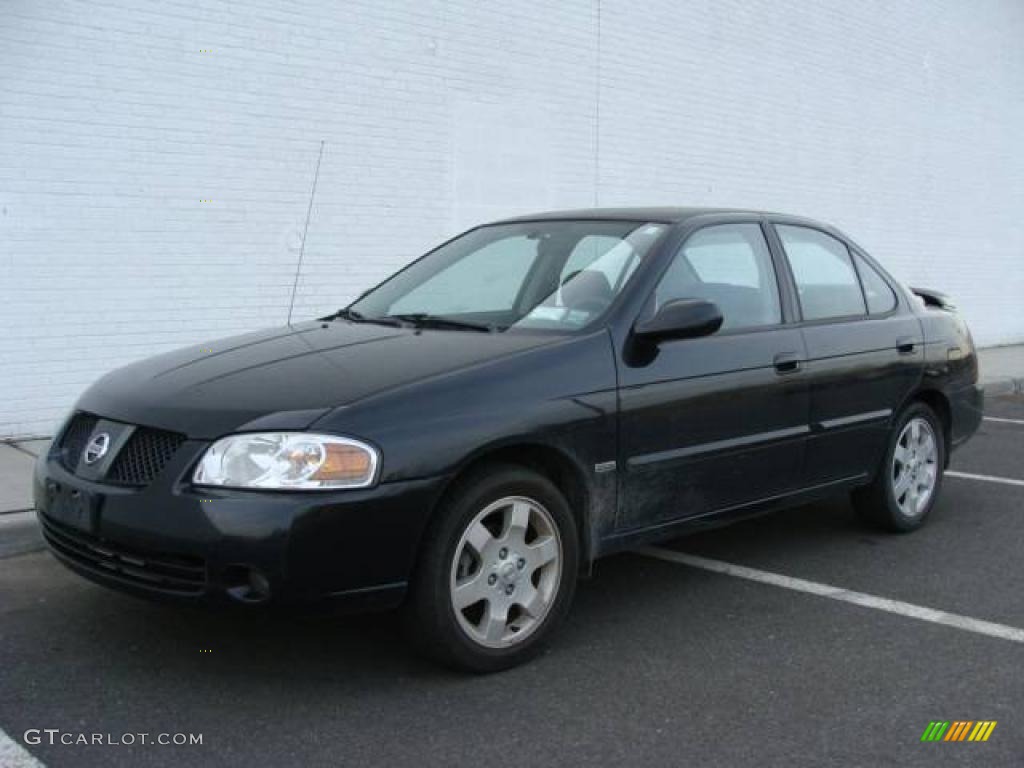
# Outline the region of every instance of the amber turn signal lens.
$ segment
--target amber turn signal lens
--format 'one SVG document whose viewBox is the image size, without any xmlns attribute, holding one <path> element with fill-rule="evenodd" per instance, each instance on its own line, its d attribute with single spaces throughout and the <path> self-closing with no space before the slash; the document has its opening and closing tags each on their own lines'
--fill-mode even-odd
<svg viewBox="0 0 1024 768">
<path fill-rule="evenodd" d="M 372 463 L 370 454 L 360 448 L 347 445 L 325 444 L 326 454 L 322 466 L 312 475 L 311 479 L 321 481 L 356 480 L 368 478 L 372 471 Z"/>
</svg>

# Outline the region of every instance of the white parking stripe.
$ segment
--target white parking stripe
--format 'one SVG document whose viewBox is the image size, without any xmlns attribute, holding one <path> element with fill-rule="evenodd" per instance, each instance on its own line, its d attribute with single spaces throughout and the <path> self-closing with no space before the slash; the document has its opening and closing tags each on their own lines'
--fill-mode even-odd
<svg viewBox="0 0 1024 768">
<path fill-rule="evenodd" d="M 0 766 L 7 768 L 44 768 L 44 764 L 33 756 L 23 747 L 8 736 L 4 731 L 0 728 Z"/>
<path fill-rule="evenodd" d="M 948 477 L 952 477 L 990 482 L 999 483 L 1024 487 L 1024 480 L 994 476 L 969 473 L 947 470 L 944 474 Z"/>
<path fill-rule="evenodd" d="M 1024 420 L 999 417 L 983 417 L 984 421 L 989 421 L 1003 423 L 1008 423 L 1020 425 L 1024 425 Z"/>
<path fill-rule="evenodd" d="M 669 562 L 685 565 L 722 574 L 853 604 L 970 632 L 1024 644 L 1024 629 L 1008 626 L 855 591 L 717 560 L 710 559 L 658 547 L 646 547 L 635 551 L 639 554 Z"/>
</svg>

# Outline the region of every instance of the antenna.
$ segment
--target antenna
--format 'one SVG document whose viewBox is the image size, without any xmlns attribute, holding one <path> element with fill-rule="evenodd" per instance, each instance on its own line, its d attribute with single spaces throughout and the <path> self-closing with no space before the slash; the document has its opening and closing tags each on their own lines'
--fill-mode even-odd
<svg viewBox="0 0 1024 768">
<path fill-rule="evenodd" d="M 293 285 L 288 313 L 287 322 L 290 326 L 296 296 L 298 283 L 304 256 L 304 251 L 313 204 L 318 180 L 319 172 L 325 141 L 321 139 L 319 150 L 313 183 L 310 196 L 300 249 L 299 257 L 297 263 Z"/>
</svg>

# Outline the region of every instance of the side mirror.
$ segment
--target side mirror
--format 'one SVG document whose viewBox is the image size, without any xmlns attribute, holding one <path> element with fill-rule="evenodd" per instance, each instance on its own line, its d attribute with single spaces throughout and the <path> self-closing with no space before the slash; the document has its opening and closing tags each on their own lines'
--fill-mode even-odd
<svg viewBox="0 0 1024 768">
<path fill-rule="evenodd" d="M 703 299 L 680 299 L 667 302 L 661 306 L 653 317 L 636 325 L 634 329 L 635 335 L 639 338 L 654 342 L 676 339 L 694 338 L 709 335 L 717 331 L 723 323 L 723 317 L 716 303 Z"/>
</svg>

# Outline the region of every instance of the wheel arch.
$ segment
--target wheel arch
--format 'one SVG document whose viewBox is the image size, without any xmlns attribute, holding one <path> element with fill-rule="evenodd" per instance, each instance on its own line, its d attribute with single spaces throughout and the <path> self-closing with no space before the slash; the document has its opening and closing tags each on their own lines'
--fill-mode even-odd
<svg viewBox="0 0 1024 768">
<path fill-rule="evenodd" d="M 543 442 L 533 441 L 516 441 L 486 446 L 476 451 L 460 463 L 443 488 L 435 505 L 435 511 L 462 480 L 492 464 L 511 464 L 524 467 L 538 473 L 550 481 L 565 495 L 575 522 L 580 544 L 580 571 L 588 570 L 592 559 L 593 549 L 590 531 L 590 514 L 593 492 L 587 481 L 584 471 L 565 450 Z"/>
</svg>

